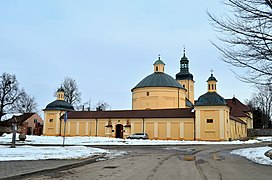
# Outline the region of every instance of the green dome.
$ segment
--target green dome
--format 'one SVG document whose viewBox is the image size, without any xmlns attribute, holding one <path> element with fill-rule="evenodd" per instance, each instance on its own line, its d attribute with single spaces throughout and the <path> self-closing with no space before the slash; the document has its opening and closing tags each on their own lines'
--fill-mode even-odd
<svg viewBox="0 0 272 180">
<path fill-rule="evenodd" d="M 205 106 L 222 105 L 226 105 L 226 103 L 225 99 L 215 92 L 209 92 L 205 93 L 206 94 L 200 96 L 197 101 L 195 105 L 198 106 Z"/>
<path fill-rule="evenodd" d="M 48 104 L 44 110 L 61 110 L 70 111 L 74 111 L 74 109 L 72 105 L 67 102 L 63 100 L 56 100 Z"/>
<path fill-rule="evenodd" d="M 161 64 L 165 65 L 165 63 L 161 60 L 160 59 L 156 61 L 153 65 L 156 65 Z"/>
<path fill-rule="evenodd" d="M 173 87 L 177 88 L 184 89 L 174 78 L 167 74 L 158 72 L 156 72 L 146 77 L 135 86 L 132 90 L 137 88 L 150 87 Z"/>
</svg>

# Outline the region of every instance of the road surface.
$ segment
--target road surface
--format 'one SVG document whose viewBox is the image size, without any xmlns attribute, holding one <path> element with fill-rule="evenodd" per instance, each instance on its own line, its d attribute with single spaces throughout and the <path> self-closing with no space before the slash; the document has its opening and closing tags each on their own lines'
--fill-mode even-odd
<svg viewBox="0 0 272 180">
<path fill-rule="evenodd" d="M 129 154 L 113 159 L 103 160 L 83 166 L 63 171 L 56 171 L 39 174 L 26 178 L 28 180 L 34 179 L 39 180 L 113 180 L 174 180 L 221 180 L 272 180 L 272 166 L 267 166 L 256 164 L 242 157 L 230 154 L 231 149 L 243 148 L 246 146 L 238 145 L 196 145 L 194 146 L 113 146 L 101 146 L 101 148 L 125 151 Z"/>
</svg>

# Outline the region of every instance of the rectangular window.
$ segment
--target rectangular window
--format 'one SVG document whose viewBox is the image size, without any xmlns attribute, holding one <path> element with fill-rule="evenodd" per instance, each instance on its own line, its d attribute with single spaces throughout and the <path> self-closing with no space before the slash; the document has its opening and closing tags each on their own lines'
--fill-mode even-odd
<svg viewBox="0 0 272 180">
<path fill-rule="evenodd" d="M 49 122 L 53 122 L 53 119 L 49 119 Z"/>
<path fill-rule="evenodd" d="M 37 119 L 34 119 L 34 123 L 37 123 Z"/>
<path fill-rule="evenodd" d="M 207 119 L 207 123 L 213 123 L 213 119 Z"/>
<path fill-rule="evenodd" d="M 147 91 L 146 96 L 149 96 L 149 92 L 148 93 Z"/>
</svg>

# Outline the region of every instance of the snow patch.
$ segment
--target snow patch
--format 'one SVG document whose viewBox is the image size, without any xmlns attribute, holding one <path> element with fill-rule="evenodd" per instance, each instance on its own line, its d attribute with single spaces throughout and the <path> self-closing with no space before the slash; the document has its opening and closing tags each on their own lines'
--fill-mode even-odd
<svg viewBox="0 0 272 180">
<path fill-rule="evenodd" d="M 266 165 L 272 165 L 272 160 L 268 157 L 267 157 L 263 154 L 272 148 L 270 147 L 258 147 L 256 148 L 247 148 L 235 150 L 234 150 L 230 153 L 233 154 L 237 155 L 242 156 L 256 163 Z"/>
</svg>

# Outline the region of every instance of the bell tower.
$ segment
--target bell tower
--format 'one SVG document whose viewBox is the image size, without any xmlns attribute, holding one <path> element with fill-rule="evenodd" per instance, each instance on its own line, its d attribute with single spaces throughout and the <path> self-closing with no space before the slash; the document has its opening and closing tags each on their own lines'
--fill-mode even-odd
<svg viewBox="0 0 272 180">
<path fill-rule="evenodd" d="M 180 72 L 176 74 L 176 81 L 182 85 L 187 91 L 186 92 L 186 97 L 190 102 L 194 104 L 194 83 L 193 76 L 189 71 L 189 61 L 185 54 L 185 47 L 183 51 L 183 56 L 180 60 Z"/>
</svg>

